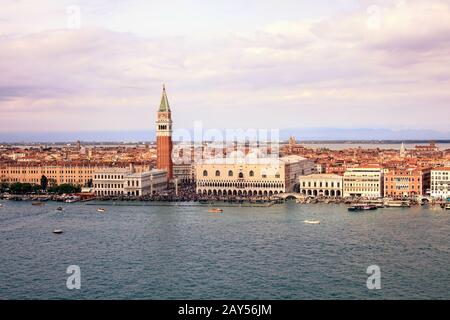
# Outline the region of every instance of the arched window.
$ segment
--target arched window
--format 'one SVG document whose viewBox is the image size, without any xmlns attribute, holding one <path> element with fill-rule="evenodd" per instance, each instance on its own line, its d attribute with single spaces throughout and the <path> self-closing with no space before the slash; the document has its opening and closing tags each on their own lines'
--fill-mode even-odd
<svg viewBox="0 0 450 320">
<path fill-rule="evenodd" d="M 216 170 L 215 175 L 217 177 L 221 176 L 220 175 L 220 171 L 218 170 Z"/>
<path fill-rule="evenodd" d="M 252 177 L 254 176 L 254 172 L 252 169 L 249 173 L 249 176 Z"/>
<path fill-rule="evenodd" d="M 280 173 L 277 172 L 275 175 L 275 178 L 280 178 Z"/>
<path fill-rule="evenodd" d="M 228 176 L 232 177 L 233 176 L 233 172 L 234 171 L 230 170 L 229 169 Z"/>
<path fill-rule="evenodd" d="M 243 178 L 244 177 L 242 172 L 240 172 L 238 176 L 239 178 Z"/>
<path fill-rule="evenodd" d="M 204 177 L 208 176 L 208 174 L 207 170 L 204 170 L 203 172 L 203 176 L 206 176 Z"/>
</svg>

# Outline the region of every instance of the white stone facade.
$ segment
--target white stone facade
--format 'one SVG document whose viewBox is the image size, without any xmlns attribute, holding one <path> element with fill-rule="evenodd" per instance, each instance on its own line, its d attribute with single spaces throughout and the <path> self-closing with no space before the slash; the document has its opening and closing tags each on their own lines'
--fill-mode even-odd
<svg viewBox="0 0 450 320">
<path fill-rule="evenodd" d="M 435 198 L 442 199 L 446 199 L 450 198 L 450 167 L 445 167 L 441 168 L 436 168 L 431 171 L 431 180 L 430 195 Z"/>
<path fill-rule="evenodd" d="M 383 180 L 384 182 L 382 169 L 378 167 L 358 167 L 356 168 L 348 168 L 344 174 L 344 187 L 343 189 L 344 197 L 355 197 L 378 198 L 383 197 Z"/>
<path fill-rule="evenodd" d="M 343 196 L 343 176 L 332 174 L 311 174 L 313 175 L 301 176 L 299 180 L 300 193 L 304 195 L 313 196 L 339 197 Z"/>
<path fill-rule="evenodd" d="M 135 173 L 132 169 L 116 168 L 108 168 L 95 171 L 93 175 L 93 187 L 94 193 L 98 196 L 143 196 L 163 191 L 167 189 L 167 172 L 164 170 L 160 170 L 154 169 L 150 171 Z"/>
<path fill-rule="evenodd" d="M 315 167 L 312 162 L 304 158 L 297 156 L 293 156 L 278 158 L 257 158 L 249 154 L 247 157 L 235 157 L 214 159 L 206 160 L 196 164 L 196 187 L 197 193 L 202 194 L 228 196 L 268 196 L 293 191 L 294 186 L 298 181 L 298 177 L 303 174 L 313 172 Z"/>
</svg>

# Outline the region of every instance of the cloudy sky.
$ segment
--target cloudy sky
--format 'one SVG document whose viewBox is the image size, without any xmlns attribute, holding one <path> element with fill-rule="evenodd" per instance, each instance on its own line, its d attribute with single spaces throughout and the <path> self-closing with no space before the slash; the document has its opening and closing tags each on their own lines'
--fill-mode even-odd
<svg viewBox="0 0 450 320">
<path fill-rule="evenodd" d="M 209 128 L 370 128 L 400 130 L 417 129 L 450 132 L 450 0 L 373 0 L 369 1 L 337 0 L 235 0 L 158 1 L 150 0 L 2 0 L 0 14 L 0 132 L 125 131 L 153 129 L 156 109 L 159 103 L 162 84 L 166 84 L 176 128 L 190 128 L 198 119 Z"/>
</svg>

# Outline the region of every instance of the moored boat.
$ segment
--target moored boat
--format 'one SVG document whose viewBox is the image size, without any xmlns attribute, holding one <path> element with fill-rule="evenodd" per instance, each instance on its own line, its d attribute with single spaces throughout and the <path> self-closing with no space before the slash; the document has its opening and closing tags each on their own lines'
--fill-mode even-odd
<svg viewBox="0 0 450 320">
<path fill-rule="evenodd" d="M 446 210 L 450 210 L 450 203 L 446 204 L 445 208 Z"/>
<path fill-rule="evenodd" d="M 386 208 L 387 207 L 410 207 L 411 205 L 409 201 L 397 200 L 390 200 L 385 203 Z"/>
<path fill-rule="evenodd" d="M 32 205 L 35 206 L 43 206 L 46 204 L 42 202 L 33 202 Z"/>
<path fill-rule="evenodd" d="M 72 197 L 68 198 L 64 201 L 67 203 L 74 203 L 79 201 L 81 199 L 78 197 Z"/>
<path fill-rule="evenodd" d="M 211 208 L 213 209 L 209 209 L 208 212 L 213 213 L 219 213 L 223 212 L 223 210 L 219 208 Z"/>
</svg>

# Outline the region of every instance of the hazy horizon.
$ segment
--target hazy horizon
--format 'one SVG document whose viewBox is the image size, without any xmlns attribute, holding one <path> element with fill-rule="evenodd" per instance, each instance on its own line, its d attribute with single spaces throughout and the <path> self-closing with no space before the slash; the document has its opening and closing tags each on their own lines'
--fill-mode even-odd
<svg viewBox="0 0 450 320">
<path fill-rule="evenodd" d="M 280 140 L 286 140 L 293 135 L 298 141 L 402 141 L 421 141 L 444 140 L 450 140 L 450 132 L 444 134 L 431 130 L 404 130 L 396 131 L 385 129 L 366 129 L 362 128 L 356 129 L 322 128 L 311 128 L 297 129 L 289 128 L 279 130 Z M 73 142 L 78 140 L 86 142 L 130 142 L 155 141 L 155 129 L 147 130 L 125 131 L 93 131 L 63 132 L 28 132 L 0 133 L 0 143 L 22 143 L 45 142 L 53 143 L 56 142 Z M 193 129 L 187 129 L 193 137 Z M 174 141 L 179 140 L 175 137 Z"/>
</svg>

